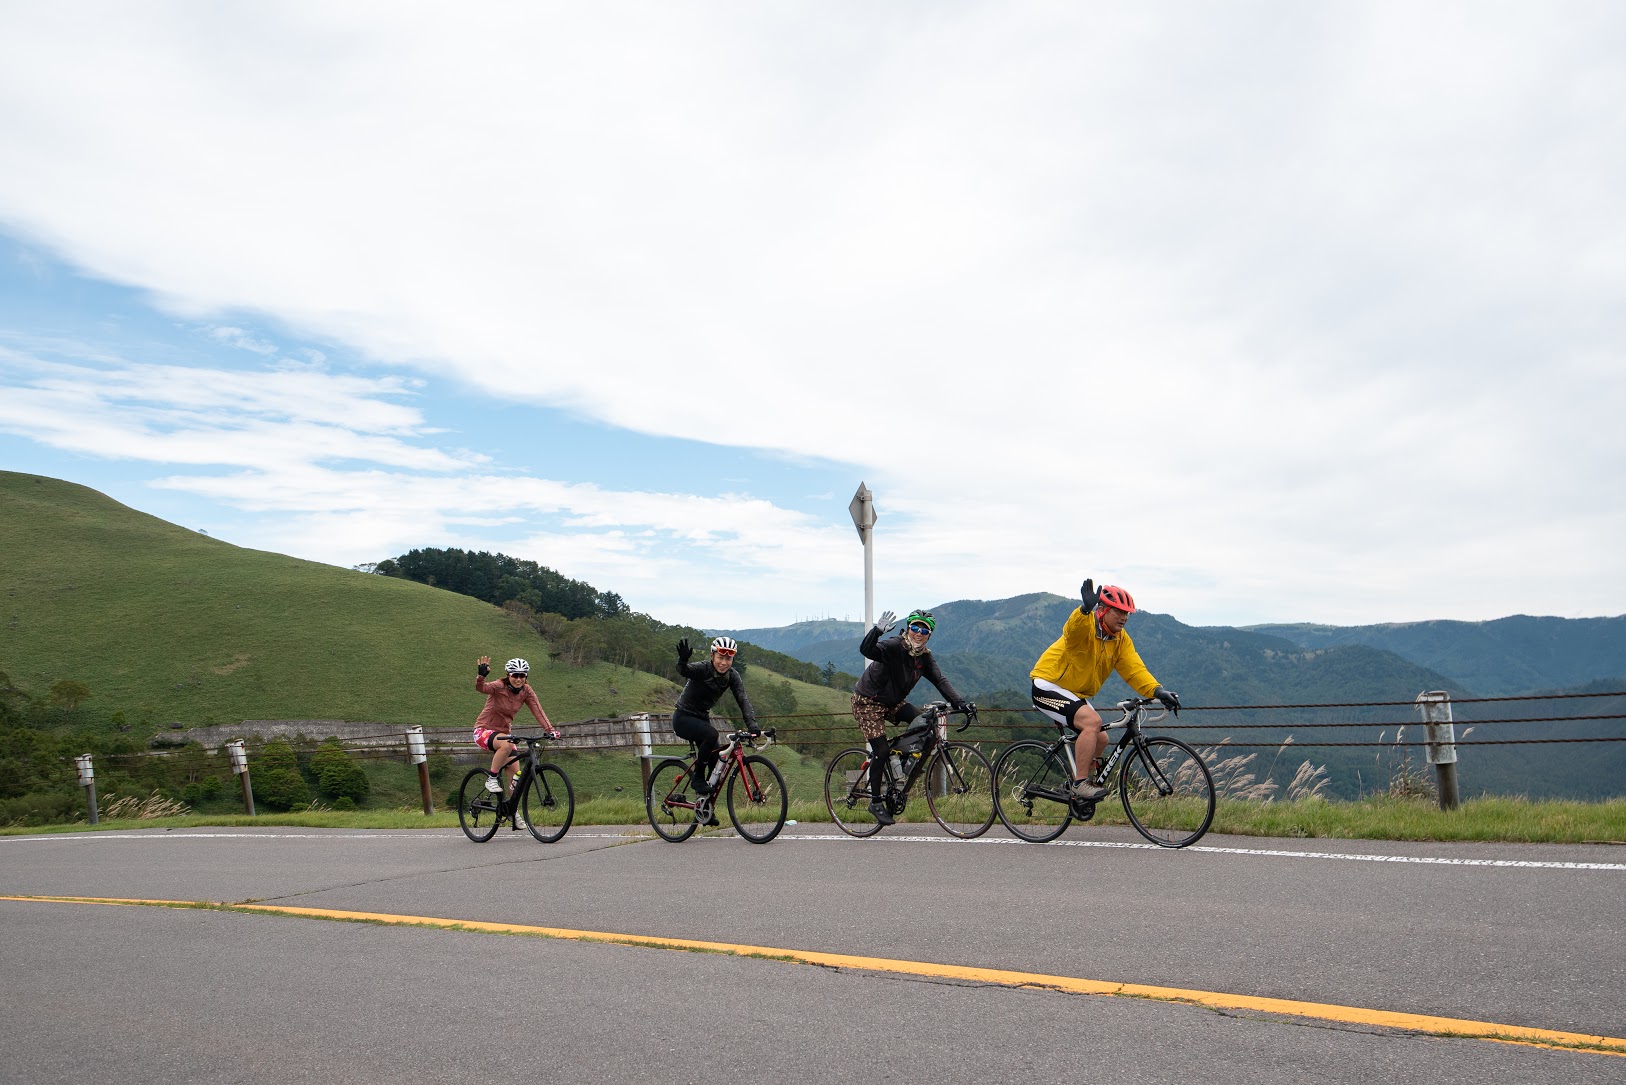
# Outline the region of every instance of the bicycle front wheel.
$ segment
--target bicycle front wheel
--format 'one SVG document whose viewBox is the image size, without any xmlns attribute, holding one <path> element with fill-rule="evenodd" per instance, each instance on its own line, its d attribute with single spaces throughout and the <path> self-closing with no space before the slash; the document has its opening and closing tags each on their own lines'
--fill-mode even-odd
<svg viewBox="0 0 1626 1085">
<path fill-rule="evenodd" d="M 928 765 L 924 781 L 928 806 L 937 822 L 952 835 L 966 839 L 974 838 L 986 832 L 995 819 L 992 767 L 985 756 L 974 746 L 963 743 L 947 743 L 938 748 Z"/>
<path fill-rule="evenodd" d="M 552 843 L 562 838 L 573 822 L 574 802 L 572 785 L 563 770 L 551 763 L 539 763 L 523 793 L 523 812 L 531 835 L 540 842 Z"/>
<path fill-rule="evenodd" d="M 1038 741 L 1017 742 L 1004 751 L 994 769 L 994 802 L 1000 820 L 1017 837 L 1030 842 L 1043 843 L 1054 839 L 1066 829 L 1072 817 L 1067 790 L 1072 775 L 1059 746 Z"/>
<path fill-rule="evenodd" d="M 1122 804 L 1131 823 L 1146 839 L 1164 848 L 1182 848 L 1198 841 L 1208 830 L 1216 807 L 1211 774 L 1198 753 L 1184 743 L 1174 738 L 1154 737 L 1131 747 L 1126 756 L 1119 779 Z"/>
<path fill-rule="evenodd" d="M 690 765 L 682 759 L 668 758 L 657 763 L 651 772 L 645 798 L 649 820 L 656 833 L 667 841 L 680 842 L 689 838 L 697 830 L 695 803 L 697 798 L 690 788 Z"/>
<path fill-rule="evenodd" d="M 488 791 L 484 782 L 492 777 L 485 769 L 474 768 L 465 775 L 458 793 L 458 810 L 459 824 L 467 837 L 476 842 L 486 842 L 496 833 L 501 815 L 502 795 Z"/>
<path fill-rule="evenodd" d="M 731 819 L 738 835 L 749 842 L 761 844 L 771 841 L 783 829 L 788 813 L 788 795 L 782 774 L 775 764 L 761 755 L 749 755 L 743 758 L 743 766 L 731 774 L 727 787 L 727 804 Z"/>
<path fill-rule="evenodd" d="M 849 835 L 862 838 L 875 835 L 882 827 L 869 810 L 869 805 L 872 799 L 868 763 L 870 755 L 868 750 L 854 747 L 840 751 L 832 760 L 827 770 L 825 781 L 825 799 L 828 810 L 836 826 Z"/>
</svg>

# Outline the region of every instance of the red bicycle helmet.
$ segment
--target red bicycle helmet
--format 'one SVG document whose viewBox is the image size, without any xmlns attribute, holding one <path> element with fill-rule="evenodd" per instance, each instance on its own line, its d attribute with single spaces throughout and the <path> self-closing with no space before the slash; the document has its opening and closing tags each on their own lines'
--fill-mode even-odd
<svg viewBox="0 0 1626 1085">
<path fill-rule="evenodd" d="M 1098 592 L 1098 605 L 1109 606 L 1129 614 L 1135 613 L 1136 609 L 1135 603 L 1129 593 L 1123 588 L 1113 585 L 1105 585 Z"/>
</svg>

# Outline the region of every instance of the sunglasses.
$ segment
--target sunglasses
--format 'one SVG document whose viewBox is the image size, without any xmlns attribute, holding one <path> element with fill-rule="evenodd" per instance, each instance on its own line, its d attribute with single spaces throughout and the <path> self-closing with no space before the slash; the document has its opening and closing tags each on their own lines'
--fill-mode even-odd
<svg viewBox="0 0 1626 1085">
<path fill-rule="evenodd" d="M 525 679 L 529 676 L 524 672 L 514 672 L 507 675 L 511 679 Z"/>
<path fill-rule="evenodd" d="M 732 658 L 737 654 L 735 650 L 724 649 L 718 648 L 720 649 L 713 649 L 715 654 L 726 658 Z"/>
<path fill-rule="evenodd" d="M 908 629 L 911 632 L 920 635 L 931 635 L 932 629 L 924 623 L 916 622 L 909 624 Z"/>
</svg>

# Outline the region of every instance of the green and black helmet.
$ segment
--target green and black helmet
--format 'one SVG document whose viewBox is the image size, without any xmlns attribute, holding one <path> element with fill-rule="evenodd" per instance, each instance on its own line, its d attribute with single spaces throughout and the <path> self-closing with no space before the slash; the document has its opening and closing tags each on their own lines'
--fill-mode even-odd
<svg viewBox="0 0 1626 1085">
<path fill-rule="evenodd" d="M 931 612 L 923 609 L 911 611 L 905 622 L 905 629 L 911 629 L 918 623 L 924 625 L 926 634 L 930 635 L 935 632 L 935 619 Z"/>
</svg>

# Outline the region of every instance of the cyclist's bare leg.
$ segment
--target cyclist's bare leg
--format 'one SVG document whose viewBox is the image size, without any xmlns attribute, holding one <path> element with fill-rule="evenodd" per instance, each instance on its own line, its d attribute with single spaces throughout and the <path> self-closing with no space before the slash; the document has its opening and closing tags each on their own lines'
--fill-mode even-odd
<svg viewBox="0 0 1626 1085">
<path fill-rule="evenodd" d="M 1087 704 L 1080 704 L 1072 717 L 1072 725 L 1080 732 L 1074 744 L 1077 771 L 1083 779 L 1088 777 L 1095 759 L 1103 755 L 1108 744 L 1108 738 L 1104 731 L 1099 713 Z"/>
<path fill-rule="evenodd" d="M 493 739 L 492 744 L 494 752 L 489 771 L 494 774 L 498 772 L 499 768 L 513 757 L 516 747 L 513 742 L 499 737 Z M 514 776 L 518 770 L 518 763 L 514 762 L 503 769 L 505 791 L 510 790 Z"/>
</svg>

